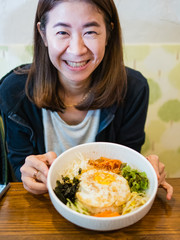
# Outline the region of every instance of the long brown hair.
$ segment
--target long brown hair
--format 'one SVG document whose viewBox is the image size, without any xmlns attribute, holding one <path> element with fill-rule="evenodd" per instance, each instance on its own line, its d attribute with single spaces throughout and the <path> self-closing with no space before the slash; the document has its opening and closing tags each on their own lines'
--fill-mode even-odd
<svg viewBox="0 0 180 240">
<path fill-rule="evenodd" d="M 108 107 L 115 103 L 120 104 L 125 96 L 127 81 L 123 57 L 122 34 L 117 10 L 113 0 L 83 0 L 94 4 L 97 8 L 104 16 L 108 38 L 108 44 L 107 44 L 104 57 L 102 61 L 92 74 L 91 89 L 90 93 L 87 98 L 76 107 L 78 110 L 98 109 Z M 48 12 L 58 4 L 66 0 L 39 0 L 36 13 L 34 27 L 34 46 L 33 61 L 28 74 L 28 78 L 26 84 L 26 93 L 29 99 L 39 107 L 48 109 L 54 111 L 63 111 L 65 107 L 61 98 L 58 93 L 60 88 L 62 88 L 58 76 L 57 70 L 53 65 L 50 60 L 47 49 L 37 28 L 37 23 L 41 22 L 41 30 L 45 32 L 46 26 L 48 19 Z"/>
</svg>

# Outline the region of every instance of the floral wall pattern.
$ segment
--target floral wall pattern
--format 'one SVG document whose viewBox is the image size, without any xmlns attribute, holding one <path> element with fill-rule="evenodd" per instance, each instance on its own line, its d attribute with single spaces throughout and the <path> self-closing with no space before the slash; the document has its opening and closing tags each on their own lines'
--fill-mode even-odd
<svg viewBox="0 0 180 240">
<path fill-rule="evenodd" d="M 159 44 L 157 45 L 133 45 L 125 46 L 125 60 L 128 66 L 130 66 L 142 72 L 143 74 L 148 80 L 150 91 L 149 107 L 146 125 L 146 140 L 141 153 L 145 155 L 152 153 L 159 155 L 161 161 L 165 163 L 168 177 L 180 177 L 180 45 L 163 45 Z"/>
<path fill-rule="evenodd" d="M 161 161 L 165 163 L 168 177 L 180 177 L 180 44 L 147 44 L 145 45 L 124 45 L 124 57 L 126 65 L 140 71 L 148 80 L 150 91 L 149 107 L 146 125 L 145 127 L 146 131 L 146 140 L 141 153 L 146 156 L 151 153 L 159 155 Z M 6 46 L 0 46 L 0 78 L 12 69 L 17 66 L 24 63 L 30 63 L 32 60 L 32 47 L 24 45 L 10 45 Z"/>
</svg>

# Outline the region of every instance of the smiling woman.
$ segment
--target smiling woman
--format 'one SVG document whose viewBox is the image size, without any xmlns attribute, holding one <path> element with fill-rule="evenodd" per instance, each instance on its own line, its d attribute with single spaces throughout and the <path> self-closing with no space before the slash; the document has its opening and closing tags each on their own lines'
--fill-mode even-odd
<svg viewBox="0 0 180 240">
<path fill-rule="evenodd" d="M 129 68 L 125 67 L 123 58 L 122 35 L 117 10 L 112 0 L 78 0 L 74 1 L 60 0 L 39 0 L 36 13 L 34 27 L 34 44 L 32 64 L 23 66 L 12 71 L 3 78 L 0 88 L 0 106 L 2 111 L 5 128 L 8 151 L 8 158 L 14 170 L 17 180 L 22 180 L 25 188 L 32 193 L 39 194 L 48 191 L 46 186 L 48 170 L 57 155 L 72 147 L 80 144 L 98 141 L 119 143 L 139 151 L 145 139 L 144 127 L 147 113 L 149 90 L 147 81 L 141 73 Z M 159 184 L 163 183 L 163 187 L 168 190 L 168 199 L 172 194 L 172 187 L 166 183 L 164 168 L 156 157 L 149 156 L 149 160 L 153 165 L 159 179 Z"/>
<path fill-rule="evenodd" d="M 45 45 L 48 49 L 49 57 L 52 63 L 59 72 L 59 77 L 66 93 L 71 91 L 74 92 L 74 84 L 83 90 L 78 90 L 81 94 L 79 95 L 84 95 L 84 90 L 88 89 L 91 81 L 89 77 L 94 70 L 98 67 L 104 56 L 106 44 L 106 27 L 103 15 L 98 12 L 96 7 L 89 3 L 83 2 L 77 7 L 77 1 L 73 2 L 66 2 L 58 4 L 57 6 L 50 11 L 47 17 L 47 23 L 45 27 L 41 26 L 42 22 L 38 22 L 38 29 L 41 35 Z M 77 16 L 81 16 L 81 18 L 77 18 Z M 72 14 L 69 16 L 69 11 Z M 65 94 L 68 101 L 69 99 Z"/>
<path fill-rule="evenodd" d="M 113 12 L 109 12 L 108 16 L 104 15 L 105 7 L 104 2 L 100 8 L 94 3 L 83 1 L 79 4 L 78 1 L 71 2 L 67 1 L 60 1 L 56 2 L 52 2 L 52 5 L 47 6 L 47 10 L 43 12 L 38 11 L 36 17 L 36 22 L 38 28 L 35 28 L 35 41 L 40 44 L 34 48 L 36 64 L 41 65 L 37 69 L 41 75 L 43 73 L 45 78 L 52 74 L 52 68 L 46 69 L 46 73 L 41 69 L 42 58 L 45 62 L 50 60 L 54 67 L 59 70 L 56 76 L 61 79 L 61 82 L 59 99 L 54 98 L 54 88 L 52 91 L 52 84 L 48 78 L 46 86 L 40 88 L 38 80 L 32 82 L 31 71 L 27 80 L 33 84 L 33 96 L 30 90 L 27 93 L 30 99 L 34 100 L 41 107 L 49 107 L 56 111 L 63 110 L 66 105 L 79 103 L 86 93 L 88 92 L 89 88 L 93 89 L 86 100 L 82 102 L 77 108 L 83 110 L 89 108 L 106 107 L 117 101 L 121 101 L 122 97 L 122 93 L 125 89 L 126 83 L 126 75 L 124 65 L 119 71 L 119 63 L 114 61 L 117 58 L 123 60 L 122 47 L 118 53 L 112 43 L 118 41 L 121 45 L 120 36 L 120 27 L 118 23 L 118 16 L 114 5 L 115 18 L 111 20 Z M 112 22 L 117 22 L 118 31 L 113 33 Z M 104 66 L 104 72 L 98 67 L 100 63 Z M 114 96 L 109 89 L 115 90 L 118 93 Z M 110 54 L 110 49 L 106 46 L 110 47 L 112 44 L 111 53 L 112 57 L 108 57 Z M 76 92 L 73 85 L 78 85 Z M 118 90 L 116 81 L 119 81 Z M 88 77 L 93 73 L 93 78 Z M 52 76 L 53 80 L 54 83 L 54 76 Z M 96 74 L 95 70 L 99 72 Z M 40 39 L 40 34 L 42 38 Z"/>
</svg>

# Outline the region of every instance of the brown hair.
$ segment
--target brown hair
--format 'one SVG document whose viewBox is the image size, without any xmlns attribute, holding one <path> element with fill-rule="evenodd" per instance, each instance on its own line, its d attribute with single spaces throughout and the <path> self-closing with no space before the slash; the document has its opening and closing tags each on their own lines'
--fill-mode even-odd
<svg viewBox="0 0 180 240">
<path fill-rule="evenodd" d="M 107 44 L 104 57 L 102 61 L 92 74 L 91 91 L 87 98 L 76 107 L 78 110 L 98 109 L 108 107 L 115 103 L 121 103 L 125 95 L 127 82 L 123 56 L 122 35 L 117 10 L 113 0 L 83 0 L 93 4 L 103 13 L 107 31 L 107 35 L 109 35 L 108 44 Z M 60 88 L 62 88 L 59 80 L 57 71 L 49 59 L 48 50 L 43 41 L 37 29 L 37 23 L 41 21 L 41 30 L 45 31 L 46 26 L 48 19 L 48 12 L 58 4 L 66 0 L 39 0 L 34 25 L 34 48 L 33 61 L 29 71 L 26 86 L 26 93 L 29 99 L 39 107 L 48 109 L 54 111 L 63 111 L 65 108 L 63 102 L 58 93 Z"/>
</svg>

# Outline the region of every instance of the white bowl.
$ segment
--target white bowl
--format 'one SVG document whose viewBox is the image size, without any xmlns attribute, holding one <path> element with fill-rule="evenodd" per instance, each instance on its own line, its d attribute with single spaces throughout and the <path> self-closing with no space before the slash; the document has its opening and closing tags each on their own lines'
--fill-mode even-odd
<svg viewBox="0 0 180 240">
<path fill-rule="evenodd" d="M 48 176 L 47 183 L 49 193 L 52 203 L 57 211 L 65 218 L 71 222 L 75 224 L 84 228 L 93 230 L 102 231 L 108 231 L 115 230 L 126 227 L 135 223 L 141 219 L 147 214 L 151 207 L 154 201 L 156 194 L 158 186 L 157 177 L 155 172 L 152 166 L 147 159 L 137 152 L 127 147 L 118 144 L 101 142 L 97 142 L 93 143 L 90 143 L 79 145 L 70 149 L 66 151 L 56 158 L 50 168 Z M 137 169 L 146 173 L 149 180 L 149 187 L 147 191 L 148 201 L 142 206 L 133 212 L 124 215 L 113 217 L 95 217 L 84 215 L 72 210 L 62 203 L 55 194 L 53 190 L 56 185 L 56 181 L 63 172 L 71 162 L 77 158 L 77 153 L 82 153 L 85 158 L 96 159 L 102 156 L 114 159 L 118 159 L 126 163 L 132 167 Z"/>
</svg>

